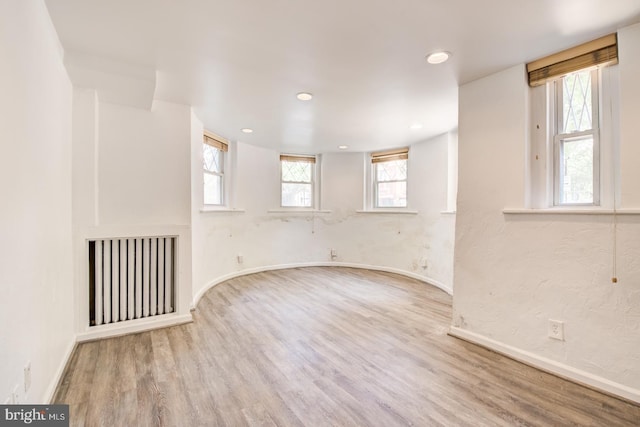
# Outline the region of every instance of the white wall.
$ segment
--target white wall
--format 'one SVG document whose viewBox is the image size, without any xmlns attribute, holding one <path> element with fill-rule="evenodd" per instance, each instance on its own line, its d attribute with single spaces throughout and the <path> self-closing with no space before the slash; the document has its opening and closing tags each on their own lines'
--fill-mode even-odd
<svg viewBox="0 0 640 427">
<path fill-rule="evenodd" d="M 527 141 L 528 93 L 524 65 L 512 68 L 462 86 L 459 93 L 459 180 L 455 256 L 454 333 L 514 355 L 533 363 L 635 400 L 640 400 L 640 268 L 637 260 L 640 256 L 640 215 L 618 217 L 618 284 L 611 284 L 613 261 L 612 215 L 550 215 L 546 214 L 504 215 L 501 209 L 525 206 L 525 149 Z M 625 191 L 622 207 L 639 208 L 640 190 L 637 176 L 640 165 L 637 137 L 640 127 L 637 117 L 638 98 L 624 95 L 621 102 L 622 187 Z M 620 48 L 620 87 L 622 93 L 638 94 L 640 69 L 640 32 L 637 27 L 619 31 Z M 552 340 L 547 337 L 548 319 L 565 321 L 565 341 Z"/>
<path fill-rule="evenodd" d="M 190 107 L 155 100 L 151 110 L 147 110 L 99 101 L 99 95 L 95 90 L 75 87 L 74 92 L 73 154 L 74 226 L 81 228 L 101 226 L 127 226 L 190 225 Z"/>
<path fill-rule="evenodd" d="M 178 236 L 178 315 L 188 316 L 191 303 L 191 285 L 190 150 L 191 118 L 190 107 L 154 100 L 151 111 L 123 105 L 101 102 L 99 92 L 92 89 L 74 88 L 73 176 L 74 192 L 74 254 L 76 262 L 76 291 L 78 298 L 76 306 L 76 329 L 81 340 L 93 338 L 107 328 L 89 328 L 87 280 L 87 239 L 106 237 L 140 237 L 161 235 Z M 130 328 L 123 323 L 110 328 Z"/>
<path fill-rule="evenodd" d="M 335 249 L 338 255 L 334 262 L 355 265 L 381 267 L 406 273 L 451 290 L 453 267 L 453 238 L 454 216 L 440 213 L 447 208 L 447 198 L 449 134 L 411 146 L 409 166 L 409 196 L 410 209 L 418 210 L 418 214 L 365 214 L 355 212 L 363 208 L 364 176 L 367 163 L 365 153 L 330 153 L 321 155 L 321 208 L 331 213 L 274 213 L 267 210 L 279 209 L 279 152 L 238 142 L 231 151 L 236 167 L 233 188 L 236 207 L 245 212 L 201 212 L 202 188 L 201 158 L 202 123 L 193 115 L 192 126 L 192 166 L 193 288 L 195 299 L 209 286 L 229 276 L 276 266 L 331 262 L 330 249 Z M 243 254 L 244 262 L 239 264 L 236 258 L 238 254 Z"/>
<path fill-rule="evenodd" d="M 97 224 L 97 166 L 99 101 L 96 90 L 73 88 L 72 163 L 72 214 L 74 269 L 74 288 L 76 300 L 74 317 L 75 317 L 75 331 L 82 331 L 89 323 L 89 312 L 87 305 L 89 298 L 87 262 L 86 236 L 88 228 Z"/>
<path fill-rule="evenodd" d="M 108 103 L 100 103 L 99 118 L 98 188 L 99 224 L 190 224 L 189 140 L 190 130 L 190 107 L 155 100 L 151 111 Z"/>
<path fill-rule="evenodd" d="M 0 347 L 0 400 L 3 404 L 15 385 L 19 385 L 19 399 L 23 402 L 46 402 L 53 391 L 53 387 L 74 341 L 73 316 L 73 275 L 71 241 L 71 86 L 62 64 L 62 51 L 43 1 L 0 1 L 0 56 L 2 63 L 0 70 L 0 191 L 4 203 L 0 211 Z M 23 367 L 31 360 L 32 382 L 30 390 L 25 394 L 23 387 Z"/>
<path fill-rule="evenodd" d="M 619 68 L 621 85 L 620 96 L 620 130 L 621 146 L 620 151 L 621 173 L 621 207 L 640 207 L 640 193 L 638 186 L 640 179 L 640 146 L 638 142 L 638 120 L 640 116 L 640 81 L 638 81 L 638 72 L 640 68 L 640 23 L 621 29 L 618 33 L 619 54 L 620 60 Z"/>
</svg>

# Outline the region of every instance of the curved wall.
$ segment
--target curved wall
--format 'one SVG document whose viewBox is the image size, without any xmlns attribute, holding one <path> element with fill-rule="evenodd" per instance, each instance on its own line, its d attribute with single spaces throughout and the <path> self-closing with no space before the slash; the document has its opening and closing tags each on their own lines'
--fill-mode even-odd
<svg viewBox="0 0 640 427">
<path fill-rule="evenodd" d="M 640 403 L 640 217 L 637 213 L 640 206 L 640 146 L 637 142 L 640 87 L 637 77 L 640 73 L 640 24 L 618 30 L 620 54 L 620 101 L 609 108 L 620 110 L 620 186 L 622 197 L 618 199 L 619 207 L 625 215 L 618 218 L 616 242 L 613 234 L 615 221 L 612 215 L 540 214 L 533 210 L 523 215 L 504 214 L 503 209 L 525 207 L 525 151 L 528 132 L 528 90 L 525 68 L 522 64 L 464 85 L 460 89 L 459 127 L 460 178 L 456 232 L 455 275 L 456 292 L 453 302 L 453 333 L 534 365 Z M 564 339 L 550 339 L 548 332 L 550 319 L 564 322 Z M 618 280 L 616 284 L 611 283 L 614 273 Z M 602 135 L 605 143 L 610 135 Z"/>
<path fill-rule="evenodd" d="M 400 214 L 358 213 L 363 207 L 366 158 L 365 153 L 332 153 L 321 155 L 321 212 L 272 212 L 279 209 L 279 152 L 239 142 L 232 144 L 232 206 L 243 211 L 229 212 L 202 212 L 202 180 L 201 165 L 202 123 L 192 115 L 192 224 L 193 294 L 195 303 L 205 290 L 224 279 L 257 271 L 286 266 L 321 265 L 346 265 L 377 268 L 402 273 L 424 280 L 451 292 L 455 215 L 441 213 L 447 209 L 448 156 L 450 141 L 456 135 L 445 135 L 411 146 L 409 166 L 409 208 L 418 213 Z M 337 258 L 331 259 L 331 249 L 336 249 Z M 243 262 L 238 262 L 237 256 L 242 254 Z"/>
</svg>

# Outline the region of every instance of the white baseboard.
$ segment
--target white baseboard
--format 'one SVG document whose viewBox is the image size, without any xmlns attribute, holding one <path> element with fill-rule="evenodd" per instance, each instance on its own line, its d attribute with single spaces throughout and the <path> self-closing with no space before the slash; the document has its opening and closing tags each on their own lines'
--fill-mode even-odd
<svg viewBox="0 0 640 427">
<path fill-rule="evenodd" d="M 452 295 L 452 288 L 436 280 L 410 272 L 390 267 L 353 263 L 327 261 L 323 262 L 313 262 L 284 264 L 251 268 L 230 273 L 219 277 L 209 282 L 195 294 L 191 308 L 194 309 L 206 292 L 215 286 L 228 280 L 238 277 L 251 274 L 268 271 L 284 269 L 306 267 L 344 267 L 389 272 L 416 279 L 436 287 L 446 292 L 447 294 Z"/>
<path fill-rule="evenodd" d="M 89 331 L 74 336 L 67 348 L 63 358 L 60 363 L 43 397 L 42 402 L 52 403 L 56 391 L 62 380 L 65 370 L 78 343 L 105 338 L 118 336 L 172 326 L 192 322 L 193 320 L 191 313 L 182 315 L 174 314 L 161 315 L 150 318 L 132 320 L 125 322 L 93 327 Z"/>
<path fill-rule="evenodd" d="M 571 381 L 635 403 L 640 403 L 640 390 L 617 383 L 607 379 L 573 367 L 508 345 L 476 333 L 465 330 L 458 327 L 452 326 L 449 331 L 449 335 L 453 336 L 483 347 L 533 367 Z"/>
<path fill-rule="evenodd" d="M 54 376 L 46 390 L 41 402 L 47 402 L 51 404 L 58 386 L 61 382 L 67 365 L 68 364 L 77 344 L 74 336 L 68 345 L 64 355 L 54 375 Z"/>
<path fill-rule="evenodd" d="M 76 338 L 77 342 L 83 342 L 106 338 L 119 336 L 172 326 L 192 322 L 193 320 L 191 313 L 183 314 L 172 313 L 170 314 L 155 316 L 147 318 L 131 320 L 124 322 L 91 327 L 88 331 L 78 334 Z"/>
</svg>

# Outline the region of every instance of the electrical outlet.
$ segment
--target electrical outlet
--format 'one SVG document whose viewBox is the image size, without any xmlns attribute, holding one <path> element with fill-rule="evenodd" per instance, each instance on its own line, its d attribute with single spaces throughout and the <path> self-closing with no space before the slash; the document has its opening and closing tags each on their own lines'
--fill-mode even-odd
<svg viewBox="0 0 640 427">
<path fill-rule="evenodd" d="M 337 253 L 336 249 L 331 249 L 330 251 L 330 255 L 332 259 L 337 257 Z"/>
<path fill-rule="evenodd" d="M 28 392 L 31 386 L 31 363 L 29 360 L 24 368 L 24 390 L 25 394 Z"/>
<path fill-rule="evenodd" d="M 244 260 L 243 256 L 242 254 L 238 254 L 237 257 L 237 262 L 238 264 L 242 264 Z"/>
<path fill-rule="evenodd" d="M 549 319 L 548 332 L 548 337 L 554 339 L 564 341 L 564 322 L 557 320 Z"/>
</svg>

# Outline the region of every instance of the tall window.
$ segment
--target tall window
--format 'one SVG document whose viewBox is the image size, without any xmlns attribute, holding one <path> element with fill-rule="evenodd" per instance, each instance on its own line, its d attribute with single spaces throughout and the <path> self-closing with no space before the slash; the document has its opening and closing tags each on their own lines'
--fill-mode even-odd
<svg viewBox="0 0 640 427">
<path fill-rule="evenodd" d="M 568 74 L 554 82 L 556 107 L 555 112 L 554 161 L 554 200 L 556 205 L 599 205 L 599 167 L 599 157 L 598 69 L 587 69 Z"/>
<path fill-rule="evenodd" d="M 407 176 L 408 148 L 401 149 L 383 152 L 372 153 L 371 157 L 372 165 L 374 207 L 378 208 L 393 207 L 407 207 Z"/>
<path fill-rule="evenodd" d="M 532 128 L 531 143 L 531 184 L 530 203 L 535 207 L 585 205 L 598 206 L 602 205 L 611 206 L 615 192 L 613 188 L 616 161 L 615 147 L 617 143 L 613 132 L 617 81 L 617 72 L 612 71 L 612 66 L 618 63 L 617 34 L 611 34 L 534 61 L 527 64 L 528 80 L 531 87 Z M 601 111 L 600 105 L 607 105 Z"/>
<path fill-rule="evenodd" d="M 203 163 L 204 185 L 204 205 L 223 205 L 225 202 L 224 185 L 224 172 L 225 158 L 228 151 L 228 144 L 218 139 L 205 134 L 203 145 Z"/>
<path fill-rule="evenodd" d="M 313 207 L 314 193 L 313 195 L 314 179 L 314 174 L 316 160 L 315 156 L 306 156 L 280 155 L 281 173 L 281 206 L 286 207 Z"/>
</svg>

